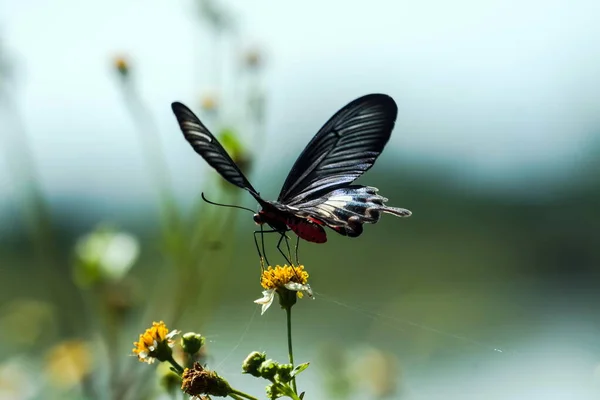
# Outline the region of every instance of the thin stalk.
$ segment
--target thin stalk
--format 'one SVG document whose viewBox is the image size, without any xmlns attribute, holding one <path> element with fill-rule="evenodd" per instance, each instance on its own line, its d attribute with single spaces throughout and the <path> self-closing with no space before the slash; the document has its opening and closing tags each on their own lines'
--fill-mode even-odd
<svg viewBox="0 0 600 400">
<path fill-rule="evenodd" d="M 236 398 L 231 395 L 236 395 L 234 396 L 245 398 L 251 400 L 257 400 L 259 399 L 255 397 L 246 393 L 240 391 L 232 388 L 231 391 L 230 396 L 234 398 Z"/>
<path fill-rule="evenodd" d="M 287 329 L 288 353 L 289 358 L 289 362 L 294 368 L 294 361 L 292 341 L 291 318 L 291 306 L 289 306 L 284 308 L 286 309 Z M 292 386 L 295 393 L 297 393 L 296 378 L 295 380 L 295 376 L 292 380 Z"/>
<path fill-rule="evenodd" d="M 175 361 L 172 356 L 170 358 L 165 361 L 167 361 L 173 366 L 180 376 L 183 374 L 184 370 L 184 368 Z"/>
<path fill-rule="evenodd" d="M 8 89 L 0 90 L 0 103 L 12 123 L 12 129 L 8 128 L 9 124 L 3 123 L 3 135 L 4 145 L 0 147 L 5 148 L 9 174 L 20 191 L 18 200 L 28 233 L 32 242 L 37 260 L 37 279 L 46 283 L 50 296 L 54 299 L 58 309 L 65 309 L 71 306 L 75 300 L 70 295 L 70 291 L 64 288 L 65 283 L 62 273 L 60 256 L 56 242 L 54 227 L 49 207 L 41 188 L 38 171 L 27 131 L 17 103 Z M 62 320 L 58 324 L 63 331 L 63 335 L 71 335 L 79 331 L 80 326 L 77 319 L 69 318 L 70 314 L 61 313 L 57 316 Z"/>
<path fill-rule="evenodd" d="M 155 181 L 158 193 L 160 199 L 163 222 L 167 235 L 169 241 L 173 240 L 172 235 L 178 232 L 180 221 L 179 215 L 173 194 L 172 185 L 168 172 L 167 165 L 162 148 L 160 144 L 160 136 L 155 124 L 152 113 L 147 108 L 138 92 L 136 87 L 131 77 L 122 77 L 121 85 L 126 105 L 131 113 L 140 135 L 140 142 L 143 149 L 143 154 L 146 158 L 146 164 L 151 176 Z"/>
<path fill-rule="evenodd" d="M 300 400 L 300 398 L 294 390 L 289 385 L 285 384 L 277 383 L 273 381 L 272 381 L 274 386 L 278 389 L 280 393 L 283 393 L 284 395 L 289 397 L 294 400 Z"/>
</svg>

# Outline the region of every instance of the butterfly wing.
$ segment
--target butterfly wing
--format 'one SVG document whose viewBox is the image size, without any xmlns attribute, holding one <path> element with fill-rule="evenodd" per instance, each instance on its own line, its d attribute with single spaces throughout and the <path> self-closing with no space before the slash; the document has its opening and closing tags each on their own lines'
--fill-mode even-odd
<svg viewBox="0 0 600 400">
<path fill-rule="evenodd" d="M 352 185 L 337 189 L 320 197 L 295 206 L 277 203 L 276 205 L 280 210 L 288 212 L 302 218 L 310 220 L 315 223 L 325 225 L 345 236 L 356 237 L 362 234 L 364 223 L 377 223 L 383 212 L 406 218 L 412 214 L 408 209 L 385 206 L 386 198 L 377 194 L 378 189 L 373 187 L 357 185 Z"/>
<path fill-rule="evenodd" d="M 391 97 L 381 94 L 371 94 L 356 99 L 337 112 L 317 133 L 298 158 L 286 179 L 277 202 L 295 206 L 314 199 L 337 188 L 350 184 L 372 166 L 389 139 L 397 116 L 397 106 Z"/>
<path fill-rule="evenodd" d="M 250 192 L 254 197 L 258 197 L 258 194 L 234 162 L 211 132 L 207 129 L 193 112 L 183 104 L 175 101 L 172 105 L 172 109 L 177 119 L 185 138 L 197 153 L 201 155 L 207 163 L 213 167 L 225 180 L 237 186 Z"/>
</svg>

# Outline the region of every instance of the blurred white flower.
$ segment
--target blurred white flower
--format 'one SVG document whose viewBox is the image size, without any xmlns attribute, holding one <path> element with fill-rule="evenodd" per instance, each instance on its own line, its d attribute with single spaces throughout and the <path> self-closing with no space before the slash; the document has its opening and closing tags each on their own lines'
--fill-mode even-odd
<svg viewBox="0 0 600 400">
<path fill-rule="evenodd" d="M 14 358 L 6 361 L 0 365 L 0 399 L 22 400 L 34 398 L 38 393 L 40 389 L 40 381 L 35 379 L 30 378 L 34 375 L 33 366 L 28 364 L 19 358 Z"/>
<path fill-rule="evenodd" d="M 80 238 L 76 243 L 75 252 L 78 259 L 80 268 L 85 276 L 83 277 L 86 282 L 93 281 L 99 278 L 114 280 L 120 280 L 127 274 L 139 256 L 140 250 L 139 242 L 133 235 L 123 232 L 119 232 L 112 229 L 101 228 Z"/>
</svg>

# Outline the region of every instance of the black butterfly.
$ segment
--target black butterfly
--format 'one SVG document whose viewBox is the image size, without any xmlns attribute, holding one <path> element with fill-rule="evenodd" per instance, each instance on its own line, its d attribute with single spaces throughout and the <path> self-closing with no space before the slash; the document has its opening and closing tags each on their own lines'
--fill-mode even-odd
<svg viewBox="0 0 600 400">
<path fill-rule="evenodd" d="M 385 206 L 387 199 L 377 194 L 378 188 L 351 184 L 372 166 L 390 138 L 397 114 L 397 106 L 391 97 L 381 94 L 369 94 L 353 101 L 337 112 L 317 133 L 302 152 L 285 180 L 277 201 L 267 201 L 262 199 L 213 135 L 185 105 L 176 102 L 171 105 L 184 136 L 194 149 L 199 154 L 227 181 L 250 192 L 262 208 L 254 217 L 254 221 L 259 225 L 267 224 L 284 238 L 287 231 L 292 230 L 298 237 L 314 243 L 323 243 L 327 240 L 324 225 L 345 236 L 356 237 L 362 233 L 364 223 L 377 223 L 382 212 L 406 218 L 412 214 L 409 210 Z"/>
</svg>

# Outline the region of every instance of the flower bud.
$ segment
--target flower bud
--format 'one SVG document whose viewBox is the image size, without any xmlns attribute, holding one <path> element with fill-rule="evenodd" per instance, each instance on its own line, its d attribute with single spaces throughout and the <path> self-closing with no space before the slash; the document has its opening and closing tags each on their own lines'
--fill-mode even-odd
<svg viewBox="0 0 600 400">
<path fill-rule="evenodd" d="M 285 394 L 280 390 L 278 385 L 274 384 L 273 384 L 266 386 L 266 394 L 268 399 L 276 399 L 281 397 Z"/>
<path fill-rule="evenodd" d="M 291 372 L 292 372 L 294 368 L 292 364 L 280 364 L 278 368 L 277 374 L 277 378 L 276 379 L 278 382 L 287 383 L 292 380 Z"/>
<path fill-rule="evenodd" d="M 200 334 L 193 332 L 188 332 L 183 335 L 181 340 L 181 344 L 183 351 L 191 355 L 197 353 L 204 344 L 206 339 Z"/>
<path fill-rule="evenodd" d="M 261 365 L 266 359 L 266 354 L 255 351 L 247 356 L 242 365 L 242 371 L 256 377 L 260 377 L 259 369 Z"/>
<path fill-rule="evenodd" d="M 273 380 L 278 371 L 279 366 L 277 362 L 271 359 L 268 359 L 261 364 L 258 370 L 260 376 L 264 378 L 269 380 Z"/>
</svg>

